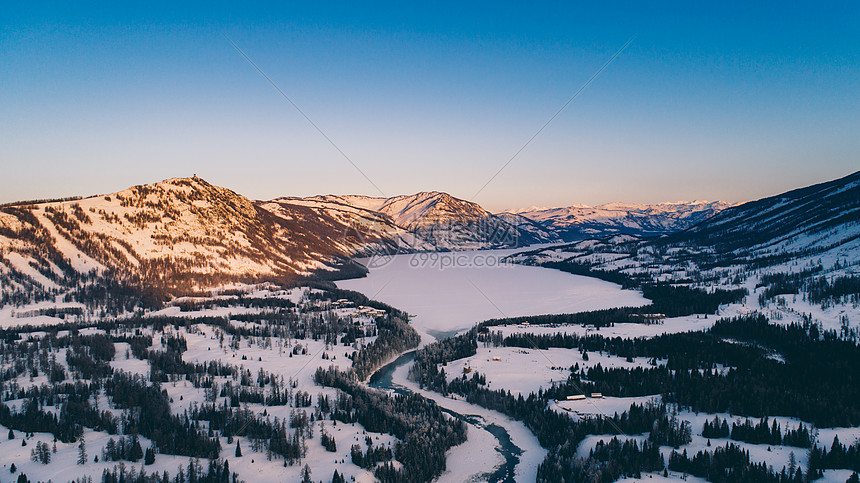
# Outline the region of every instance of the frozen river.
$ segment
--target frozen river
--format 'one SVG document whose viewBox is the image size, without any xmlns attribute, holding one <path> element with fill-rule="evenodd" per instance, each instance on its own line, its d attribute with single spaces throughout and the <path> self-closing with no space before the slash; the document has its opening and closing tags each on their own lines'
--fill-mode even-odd
<svg viewBox="0 0 860 483">
<path fill-rule="evenodd" d="M 529 315 L 568 313 L 624 306 L 637 306 L 649 303 L 639 292 L 622 289 L 615 284 L 544 268 L 505 264 L 503 258 L 518 250 L 406 254 L 382 259 L 361 260 L 371 271 L 366 278 L 336 282 L 339 287 L 360 292 L 372 299 L 385 302 L 412 315 L 411 323 L 422 335 L 424 343 L 467 329 L 486 319 Z M 385 390 L 418 392 L 465 422 L 469 429 L 467 442 L 450 450 L 448 456 L 448 469 L 437 482 L 485 481 L 496 482 L 531 481 L 546 452 L 523 423 L 461 400 L 453 400 L 419 388 L 405 377 L 412 360 L 410 355 L 400 358 L 381 369 L 371 378 L 372 386 Z"/>
<path fill-rule="evenodd" d="M 362 260 L 371 270 L 366 278 L 338 282 L 339 287 L 357 291 L 412 314 L 411 324 L 422 334 L 424 344 L 467 328 L 486 319 L 530 315 L 567 313 L 623 306 L 637 306 L 649 303 L 639 292 L 622 289 L 615 284 L 544 268 L 505 264 L 503 258 L 518 250 L 495 250 L 463 252 L 407 254 L 383 259 Z M 418 388 L 405 377 L 412 359 L 402 358 L 380 370 L 373 385 L 382 389 L 419 392 L 466 422 L 469 428 L 469 441 L 451 450 L 448 456 L 449 469 L 438 481 L 531 481 L 546 452 L 523 424 L 498 413 L 458 400 L 451 400 Z"/>
</svg>

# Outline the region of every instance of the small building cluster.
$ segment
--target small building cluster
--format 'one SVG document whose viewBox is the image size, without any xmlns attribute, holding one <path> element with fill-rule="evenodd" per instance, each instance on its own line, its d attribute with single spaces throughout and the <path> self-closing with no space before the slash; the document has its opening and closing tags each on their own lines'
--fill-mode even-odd
<svg viewBox="0 0 860 483">
<path fill-rule="evenodd" d="M 372 316 L 383 316 L 388 313 L 384 310 L 366 306 L 359 306 L 357 312 L 353 315 L 357 316 L 361 315 Z"/>
<path fill-rule="evenodd" d="M 573 401 L 584 400 L 589 397 L 594 399 L 598 399 L 603 398 L 602 393 L 595 392 L 588 395 L 584 394 L 568 395 L 565 400 L 568 401 Z M 557 401 L 561 403 L 561 400 Z"/>
</svg>

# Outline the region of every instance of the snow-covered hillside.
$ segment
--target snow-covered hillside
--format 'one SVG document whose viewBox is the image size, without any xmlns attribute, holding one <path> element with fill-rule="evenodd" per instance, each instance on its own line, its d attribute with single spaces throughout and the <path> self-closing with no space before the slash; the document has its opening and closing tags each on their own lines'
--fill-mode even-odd
<svg viewBox="0 0 860 483">
<path fill-rule="evenodd" d="M 302 287 L 286 289 L 270 284 L 238 286 L 214 296 L 178 298 L 161 310 L 138 314 L 137 318 L 102 319 L 99 325 L 65 330 L 2 326 L 0 373 L 0 467 L 3 471 L 0 481 L 56 481 L 110 481 L 111 472 L 140 482 L 213 481 L 255 482 L 300 481 L 307 472 L 317 481 L 376 481 L 380 465 L 398 472 L 409 449 L 407 434 L 418 434 L 433 426 L 456 425 L 427 402 L 433 420 L 420 421 L 426 416 L 411 411 L 407 422 L 403 408 L 382 393 L 322 383 L 320 371 L 351 371 L 355 360 L 366 361 L 385 356 L 374 349 L 378 339 L 405 314 L 357 304 L 365 299 L 336 299 L 357 295 Z M 32 367 L 25 367 L 30 342 L 42 348 Z M 445 447 L 432 448 L 444 461 Z M 362 397 L 374 400 L 357 408 Z M 216 479 L 212 466 L 224 475 Z M 375 422 L 374 417 L 399 424 Z"/>
<path fill-rule="evenodd" d="M 343 268 L 347 258 L 366 246 L 366 242 L 346 237 L 348 225 L 331 214 L 297 206 L 275 210 L 195 177 L 168 180 L 150 185 L 136 186 L 117 193 L 69 201 L 7 206 L 0 209 L 0 273 L 4 303 L 17 297 L 46 298 L 48 293 L 62 287 L 75 287 L 94 276 L 101 276 L 163 293 L 192 292 L 228 282 L 292 278 Z"/>
<path fill-rule="evenodd" d="M 860 275 L 860 171 L 837 180 L 796 190 L 729 208 L 711 218 L 684 231 L 655 239 L 641 239 L 629 236 L 587 240 L 515 255 L 511 260 L 526 264 L 547 266 L 581 274 L 588 274 L 634 285 L 664 283 L 710 290 L 717 288 L 746 290 L 747 304 L 784 323 L 815 322 L 824 329 L 832 329 L 847 335 L 859 333 L 856 281 Z"/>
</svg>

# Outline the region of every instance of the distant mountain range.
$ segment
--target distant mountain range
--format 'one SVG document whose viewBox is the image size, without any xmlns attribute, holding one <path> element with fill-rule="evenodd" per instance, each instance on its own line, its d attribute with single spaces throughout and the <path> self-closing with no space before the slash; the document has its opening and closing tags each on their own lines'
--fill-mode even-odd
<svg viewBox="0 0 860 483">
<path fill-rule="evenodd" d="M 856 275 L 860 257 L 860 171 L 842 178 L 727 208 L 689 228 L 657 238 L 644 239 L 631 236 L 618 236 L 580 241 L 520 254 L 513 258 L 520 263 L 540 265 L 566 264 L 566 269 L 596 274 L 621 273 L 625 276 L 667 281 L 716 279 L 730 273 L 777 268 L 783 272 L 825 271 L 832 276 Z"/>
<path fill-rule="evenodd" d="M 846 178 L 733 207 L 723 202 L 685 202 L 654 205 L 610 204 L 593 207 L 537 208 L 494 214 L 473 203 L 436 191 L 389 198 L 327 195 L 304 198 L 287 197 L 257 202 L 195 177 L 174 179 L 89 198 L 9 204 L 0 207 L 0 302 L 42 300 L 71 287 L 81 287 L 100 278 L 158 290 L 161 295 L 191 293 L 227 283 L 308 277 L 339 278 L 362 275 L 366 269 L 350 260 L 355 257 L 383 253 L 501 248 L 620 235 L 644 236 L 671 235 L 664 239 L 686 244 L 718 244 L 728 248 L 777 239 L 774 251 L 834 241 L 833 227 L 857 222 L 858 176 L 858 172 Z"/>
<path fill-rule="evenodd" d="M 571 241 L 617 234 L 641 236 L 656 236 L 681 231 L 707 219 L 732 205 L 722 202 L 694 201 L 646 205 L 622 203 L 618 202 L 595 206 L 578 205 L 554 208 L 531 208 L 511 211 L 510 213 L 520 215 L 536 222 L 565 241 Z"/>
</svg>

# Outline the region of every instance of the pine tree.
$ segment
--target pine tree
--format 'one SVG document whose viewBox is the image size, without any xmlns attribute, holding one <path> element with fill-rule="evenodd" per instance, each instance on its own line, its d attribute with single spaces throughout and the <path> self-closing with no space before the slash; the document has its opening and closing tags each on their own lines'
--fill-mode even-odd
<svg viewBox="0 0 860 483">
<path fill-rule="evenodd" d="M 8 435 L 8 439 L 10 440 L 14 439 L 14 433 L 12 429 L 10 429 Z"/>
<path fill-rule="evenodd" d="M 129 453 L 129 461 L 135 462 L 139 460 L 143 457 L 143 453 L 142 448 L 139 442 L 137 435 L 136 434 L 132 436 L 132 444 L 131 449 Z"/>
<path fill-rule="evenodd" d="M 235 457 L 240 457 L 242 456 L 242 452 L 240 447 L 240 443 L 237 439 L 237 443 L 235 453 Z"/>
<path fill-rule="evenodd" d="M 16 473 L 17 469 L 16 465 L 13 462 L 10 467 L 10 473 L 12 473 L 12 474 Z"/>
<path fill-rule="evenodd" d="M 797 464 L 796 457 L 793 451 L 792 451 L 789 456 L 789 474 L 793 475 L 794 474 L 797 467 Z"/>
<path fill-rule="evenodd" d="M 311 472 L 310 468 L 306 463 L 302 471 L 302 483 L 312 483 L 311 476 Z"/>
<path fill-rule="evenodd" d="M 146 451 L 144 457 L 144 464 L 146 465 L 150 465 L 154 463 L 155 461 L 155 453 L 153 447 L 149 447 Z"/>
<path fill-rule="evenodd" d="M 81 436 L 79 441 L 78 448 L 78 456 L 77 465 L 85 465 L 88 459 L 87 455 L 85 437 Z"/>
</svg>

